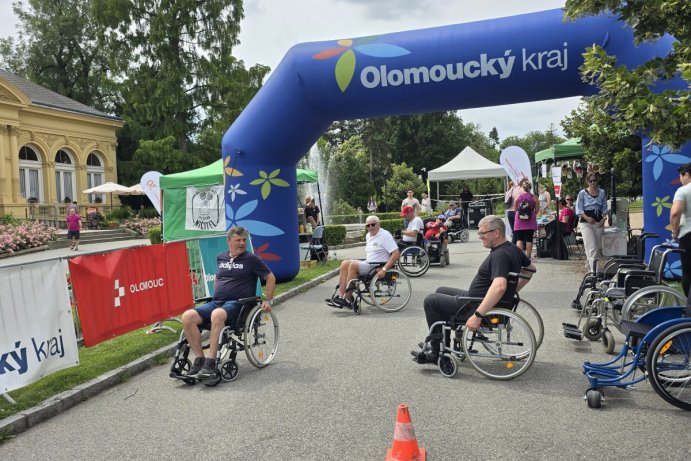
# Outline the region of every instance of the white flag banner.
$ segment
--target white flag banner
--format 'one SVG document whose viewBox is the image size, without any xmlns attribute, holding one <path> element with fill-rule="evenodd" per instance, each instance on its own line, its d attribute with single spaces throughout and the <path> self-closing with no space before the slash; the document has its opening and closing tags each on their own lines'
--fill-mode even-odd
<svg viewBox="0 0 691 461">
<path fill-rule="evenodd" d="M 224 189 L 223 185 L 216 185 L 200 188 L 190 186 L 186 188 L 186 209 L 185 230 L 206 231 L 226 232 L 224 201 Z"/>
<path fill-rule="evenodd" d="M 67 270 L 65 261 L 56 260 L 18 266 L 0 268 L 0 365 L 0 393 L 4 393 L 23 387 L 59 370 L 79 365 L 79 354 L 66 278 Z"/>
<path fill-rule="evenodd" d="M 156 171 L 150 171 L 141 176 L 140 183 L 142 189 L 149 199 L 159 214 L 161 216 L 161 201 L 160 178 L 162 174 Z"/>
</svg>

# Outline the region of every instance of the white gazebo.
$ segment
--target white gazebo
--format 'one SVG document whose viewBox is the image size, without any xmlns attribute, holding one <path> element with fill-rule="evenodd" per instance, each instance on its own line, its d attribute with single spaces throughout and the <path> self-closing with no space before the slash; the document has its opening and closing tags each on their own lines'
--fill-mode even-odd
<svg viewBox="0 0 691 461">
<path fill-rule="evenodd" d="M 447 163 L 433 170 L 429 171 L 428 176 L 428 181 L 437 183 L 437 198 L 439 198 L 439 182 L 461 180 L 487 178 L 502 178 L 506 176 L 504 168 L 499 164 L 493 162 L 479 154 L 468 145 L 454 158 Z"/>
</svg>

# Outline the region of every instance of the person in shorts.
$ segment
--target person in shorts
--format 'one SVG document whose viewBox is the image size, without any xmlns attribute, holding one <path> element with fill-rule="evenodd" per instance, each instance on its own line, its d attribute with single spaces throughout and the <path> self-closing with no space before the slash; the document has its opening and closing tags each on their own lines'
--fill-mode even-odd
<svg viewBox="0 0 691 461">
<path fill-rule="evenodd" d="M 79 247 L 80 231 L 82 222 L 81 217 L 74 208 L 68 208 L 68 214 L 66 218 L 68 231 L 67 234 L 67 238 L 70 242 L 70 250 L 78 251 Z"/>
<path fill-rule="evenodd" d="M 247 238 L 247 231 L 238 225 L 228 231 L 227 238 L 229 250 L 217 254 L 217 269 L 213 297 L 211 301 L 195 308 L 185 311 L 182 316 L 183 329 L 190 346 L 196 357 L 186 377 L 195 377 L 201 380 L 215 376 L 218 340 L 210 340 L 208 358 L 204 356 L 199 325 L 211 324 L 210 338 L 218 338 L 226 323 L 233 325 L 237 320 L 243 305 L 236 300 L 256 296 L 257 278 L 266 281 L 266 299 L 262 303 L 263 310 L 268 313 L 271 309 L 273 295 L 277 279 L 260 257 L 246 250 Z"/>
<path fill-rule="evenodd" d="M 366 217 L 366 261 L 356 260 L 346 260 L 341 263 L 339 275 L 339 285 L 337 293 L 334 297 L 326 300 L 328 305 L 352 308 L 353 298 L 352 292 L 345 292 L 348 281 L 368 274 L 373 266 L 377 266 L 377 277 L 381 278 L 385 275 L 386 271 L 394 267 L 400 255 L 399 248 L 391 233 L 381 227 L 379 218 L 374 215 Z"/>
</svg>

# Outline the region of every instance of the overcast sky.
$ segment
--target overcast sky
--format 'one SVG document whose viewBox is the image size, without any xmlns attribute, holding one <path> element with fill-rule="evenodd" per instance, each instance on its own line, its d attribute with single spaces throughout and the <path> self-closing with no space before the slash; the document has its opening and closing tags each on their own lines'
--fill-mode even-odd
<svg viewBox="0 0 691 461">
<path fill-rule="evenodd" d="M 329 40 L 394 32 L 467 22 L 562 7 L 564 0 L 457 0 L 453 2 L 442 0 L 245 0 L 245 18 L 242 23 L 241 44 L 233 54 L 244 61 L 247 66 L 257 63 L 265 64 L 274 69 L 291 46 L 303 42 Z M 545 131 L 552 122 L 561 133 L 560 120 L 578 105 L 579 97 L 460 111 L 463 121 L 478 123 L 486 134 L 496 125 L 501 139 L 513 135 L 523 135 L 530 131 Z M 14 35 L 17 21 L 12 12 L 12 0 L 0 0 L 0 37 Z"/>
</svg>

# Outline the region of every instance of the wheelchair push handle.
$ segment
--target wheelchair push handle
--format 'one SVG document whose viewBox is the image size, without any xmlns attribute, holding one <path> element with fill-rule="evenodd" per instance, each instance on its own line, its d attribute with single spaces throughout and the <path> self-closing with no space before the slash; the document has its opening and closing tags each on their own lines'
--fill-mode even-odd
<svg viewBox="0 0 691 461">
<path fill-rule="evenodd" d="M 529 280 L 532 278 L 531 277 L 518 273 L 514 272 L 510 272 L 508 275 L 509 278 L 515 280 L 519 279 L 519 278 L 527 280 Z M 534 273 L 536 271 L 529 270 L 529 272 L 533 272 Z"/>
</svg>

